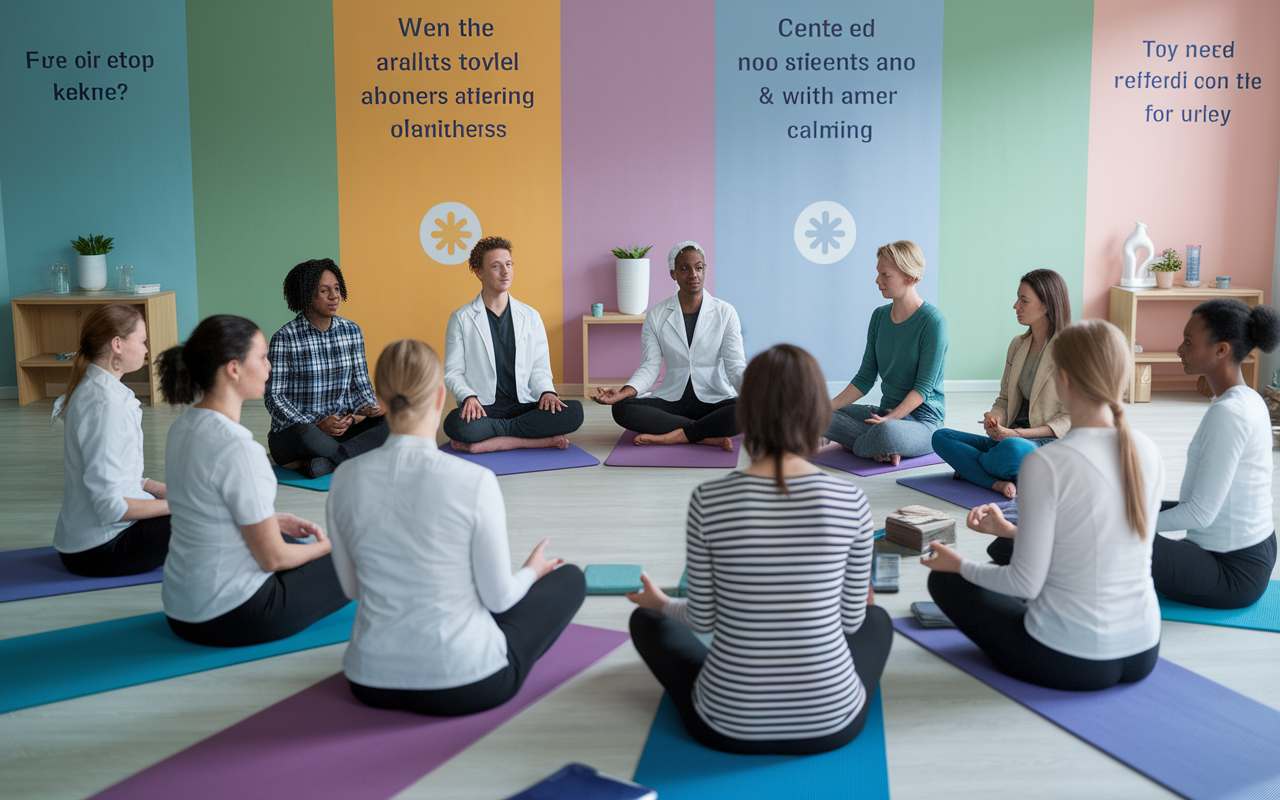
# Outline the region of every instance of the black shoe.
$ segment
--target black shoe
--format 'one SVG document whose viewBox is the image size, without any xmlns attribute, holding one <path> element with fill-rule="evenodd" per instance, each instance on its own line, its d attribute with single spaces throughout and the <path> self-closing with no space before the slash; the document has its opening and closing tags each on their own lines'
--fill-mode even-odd
<svg viewBox="0 0 1280 800">
<path fill-rule="evenodd" d="M 334 472 L 336 466 L 333 461 L 327 458 L 319 457 L 303 461 L 297 470 L 307 478 L 317 478 L 328 475 Z"/>
</svg>

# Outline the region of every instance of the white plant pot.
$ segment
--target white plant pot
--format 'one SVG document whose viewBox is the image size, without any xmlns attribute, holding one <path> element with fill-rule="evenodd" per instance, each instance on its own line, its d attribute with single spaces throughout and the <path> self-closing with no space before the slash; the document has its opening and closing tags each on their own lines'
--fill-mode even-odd
<svg viewBox="0 0 1280 800">
<path fill-rule="evenodd" d="M 1173 287 L 1173 282 L 1175 273 L 1166 271 L 1153 271 L 1152 273 L 1155 278 L 1157 288 L 1164 289 L 1169 289 Z"/>
<path fill-rule="evenodd" d="M 78 255 L 77 260 L 77 275 L 79 287 L 84 290 L 91 291 L 100 291 L 106 287 L 107 277 L 105 255 Z"/>
<path fill-rule="evenodd" d="M 616 259 L 618 299 L 618 310 L 624 314 L 643 314 L 648 310 L 650 261 L 647 257 L 640 259 Z"/>
</svg>

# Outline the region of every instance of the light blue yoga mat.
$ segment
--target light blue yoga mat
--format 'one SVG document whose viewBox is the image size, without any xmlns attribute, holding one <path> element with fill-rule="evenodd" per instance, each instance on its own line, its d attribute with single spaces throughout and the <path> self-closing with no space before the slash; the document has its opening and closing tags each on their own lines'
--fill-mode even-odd
<svg viewBox="0 0 1280 800">
<path fill-rule="evenodd" d="M 0 713 L 155 681 L 341 642 L 349 640 L 357 604 L 353 602 L 292 637 L 264 644 L 244 647 L 207 647 L 184 641 L 171 631 L 163 613 L 148 614 L 14 638 L 0 640 Z"/>
<path fill-rule="evenodd" d="M 1159 596 L 1162 620 L 1233 627 L 1280 632 L 1280 580 L 1272 580 L 1262 598 L 1254 604 L 1245 608 L 1228 610 L 1212 609 L 1189 605 Z"/>
<path fill-rule="evenodd" d="M 813 756 L 750 756 L 724 753 L 701 746 L 687 733 L 669 696 L 664 694 L 633 780 L 656 790 L 662 800 L 886 800 L 890 797 L 880 690 L 873 695 L 863 731 L 852 743 L 838 750 Z"/>
<path fill-rule="evenodd" d="M 274 464 L 272 468 L 279 484 L 317 491 L 326 492 L 330 489 L 331 474 L 316 478 L 307 478 L 297 471 L 284 468 Z"/>
</svg>

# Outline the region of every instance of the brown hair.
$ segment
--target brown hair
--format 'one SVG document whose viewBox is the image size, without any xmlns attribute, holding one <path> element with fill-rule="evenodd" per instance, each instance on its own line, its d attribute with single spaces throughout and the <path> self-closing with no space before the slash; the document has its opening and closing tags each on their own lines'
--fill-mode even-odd
<svg viewBox="0 0 1280 800">
<path fill-rule="evenodd" d="M 393 420 L 406 411 L 414 412 L 424 408 L 433 394 L 442 384 L 443 367 L 435 350 L 420 340 L 404 338 L 392 342 L 385 347 L 378 358 L 375 371 L 375 391 L 381 401 L 387 405 L 387 413 Z"/>
<path fill-rule="evenodd" d="M 1132 530 L 1142 538 L 1146 536 L 1147 514 L 1145 502 L 1145 485 L 1138 455 L 1121 401 L 1121 393 L 1129 382 L 1132 366 L 1123 334 L 1111 323 L 1098 319 L 1087 319 L 1070 324 L 1058 334 L 1054 350 L 1056 364 L 1068 377 L 1070 391 L 1089 401 L 1109 407 L 1113 415 L 1118 436 L 1123 491 L 1125 496 L 1126 518 Z"/>
<path fill-rule="evenodd" d="M 1062 276 L 1055 271 L 1048 269 L 1035 269 L 1021 276 L 1020 283 L 1026 283 L 1045 307 L 1048 323 L 1046 343 L 1052 339 L 1071 322 L 1071 308 L 1068 288 Z"/>
<path fill-rule="evenodd" d="M 80 334 L 79 345 L 71 365 L 71 372 L 64 395 L 68 404 L 75 389 L 84 376 L 90 363 L 107 349 L 115 337 L 125 338 L 132 334 L 144 317 L 136 306 L 116 303 L 101 306 L 93 311 L 84 322 Z M 65 416 L 66 404 L 61 411 Z"/>
<path fill-rule="evenodd" d="M 832 419 L 832 410 L 823 373 L 813 356 L 799 346 L 779 344 L 755 356 L 746 368 L 736 406 L 736 418 L 743 435 L 743 447 L 753 460 L 772 458 L 775 462 L 777 487 L 785 494 L 789 494 L 782 473 L 783 457 L 789 453 L 804 457 L 813 456 Z"/>
<path fill-rule="evenodd" d="M 484 256 L 490 251 L 503 248 L 509 252 L 513 252 L 513 244 L 508 240 L 499 236 L 489 236 L 481 239 L 473 245 L 469 258 L 469 268 L 474 271 L 482 270 Z"/>
</svg>

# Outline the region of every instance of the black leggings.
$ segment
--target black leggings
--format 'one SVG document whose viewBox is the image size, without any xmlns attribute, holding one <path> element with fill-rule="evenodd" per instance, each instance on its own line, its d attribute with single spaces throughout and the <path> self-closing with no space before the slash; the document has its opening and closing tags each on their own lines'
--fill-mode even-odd
<svg viewBox="0 0 1280 800">
<path fill-rule="evenodd" d="M 975 585 L 956 573 L 933 572 L 928 578 L 928 589 L 933 600 L 952 622 L 982 650 L 1002 672 L 1022 681 L 1060 690 L 1091 691 L 1140 680 L 1149 674 L 1158 660 L 1159 644 L 1146 651 L 1127 657 L 1109 660 L 1091 660 L 1068 655 L 1040 643 L 1027 633 L 1024 623 L 1026 604 L 1022 601 Z"/>
<path fill-rule="evenodd" d="M 58 553 L 66 569 L 74 574 L 86 577 L 114 577 L 146 573 L 162 566 L 166 558 L 170 534 L 170 515 L 165 515 L 136 521 L 110 541 L 88 550 L 74 553 Z"/>
<path fill-rule="evenodd" d="M 497 672 L 474 683 L 452 688 L 433 690 L 413 690 L 377 688 L 350 682 L 352 692 L 356 698 L 367 705 L 382 709 L 404 710 L 430 716 L 463 716 L 491 709 L 509 701 L 520 689 L 534 664 L 554 643 L 576 614 L 585 597 L 586 586 L 583 572 L 576 565 L 566 564 L 534 582 L 523 598 L 507 611 L 492 616 L 507 639 L 508 665 Z"/>
<path fill-rule="evenodd" d="M 1157 535 L 1153 544 L 1152 573 L 1156 590 L 1170 599 L 1192 605 L 1218 609 L 1233 609 L 1246 607 L 1257 602 L 1268 588 L 1277 557 L 1277 538 L 1274 531 L 1271 536 L 1252 546 L 1224 553 L 1208 551 L 1191 542 L 1171 539 Z M 1162 501 L 1161 512 L 1177 505 L 1177 501 Z"/>
<path fill-rule="evenodd" d="M 326 555 L 298 567 L 273 573 L 252 597 L 233 610 L 205 622 L 191 623 L 168 618 L 169 627 L 180 637 L 197 644 L 219 647 L 245 646 L 279 640 L 298 633 L 324 617 L 340 609 L 349 602 L 341 588 L 330 556 Z"/>
<path fill-rule="evenodd" d="M 268 434 L 268 446 L 276 463 L 282 466 L 300 461 L 305 462 L 315 458 L 326 458 L 337 464 L 382 446 L 389 434 L 385 416 L 369 417 L 349 427 L 345 433 L 337 437 L 330 436 L 313 423 L 299 423 Z"/>
<path fill-rule="evenodd" d="M 709 651 L 688 628 L 657 611 L 641 608 L 635 609 L 630 620 L 630 632 L 637 651 L 670 696 L 686 729 L 695 740 L 712 749 L 747 755 L 809 755 L 836 750 L 854 740 L 864 727 L 873 696 L 879 684 L 893 641 L 892 620 L 881 607 L 869 605 L 863 623 L 857 632 L 845 636 L 858 675 L 866 691 L 866 699 L 862 709 L 844 729 L 821 737 L 767 741 L 734 739 L 712 729 L 698 713 L 693 702 L 694 686 Z"/>
<path fill-rule="evenodd" d="M 496 404 L 484 407 L 487 416 L 468 422 L 462 420 L 460 407 L 453 410 L 447 415 L 443 423 L 443 430 L 448 437 L 455 441 L 471 444 L 502 436 L 507 436 L 524 439 L 540 439 L 572 433 L 581 427 L 584 417 L 581 403 L 573 400 L 563 401 L 566 407 L 554 413 L 540 409 L 537 403 L 522 403 L 504 407 Z"/>
<path fill-rule="evenodd" d="M 739 432 L 736 419 L 736 398 L 730 398 L 712 404 L 698 400 L 690 379 L 679 401 L 669 401 L 656 398 L 630 398 L 612 405 L 612 415 L 618 425 L 638 433 L 656 435 L 666 434 L 678 429 L 683 430 L 689 443 L 709 438 L 731 437 Z"/>
</svg>

